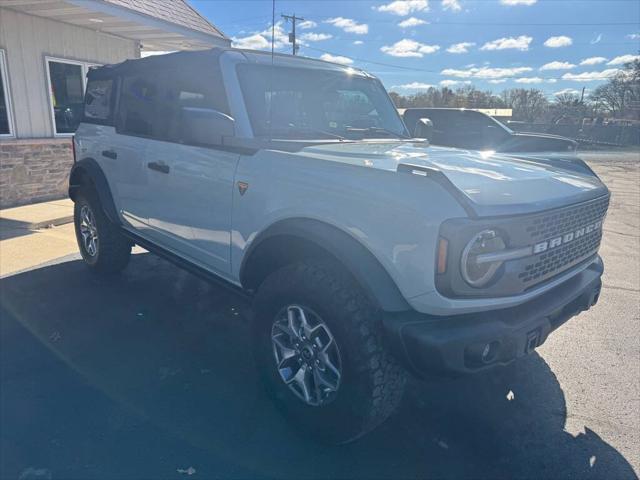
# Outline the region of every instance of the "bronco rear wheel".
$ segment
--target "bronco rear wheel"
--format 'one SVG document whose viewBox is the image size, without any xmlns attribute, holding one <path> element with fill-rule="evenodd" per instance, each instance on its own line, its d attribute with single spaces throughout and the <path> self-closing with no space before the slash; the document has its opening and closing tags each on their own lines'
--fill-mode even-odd
<svg viewBox="0 0 640 480">
<path fill-rule="evenodd" d="M 308 260 L 284 267 L 269 276 L 260 287 L 255 301 L 254 346 L 258 367 L 269 391 L 280 411 L 297 426 L 321 440 L 333 443 L 344 443 L 355 440 L 383 422 L 399 405 L 404 390 L 405 374 L 397 362 L 383 347 L 380 315 L 351 276 L 338 265 L 330 261 Z"/>
<path fill-rule="evenodd" d="M 116 273 L 125 268 L 130 258 L 132 244 L 127 238 L 123 236 L 118 226 L 114 225 L 105 215 L 95 192 L 87 187 L 80 191 L 75 199 L 74 212 L 74 220 L 76 237 L 82 257 L 91 270 L 100 273 Z"/>
</svg>

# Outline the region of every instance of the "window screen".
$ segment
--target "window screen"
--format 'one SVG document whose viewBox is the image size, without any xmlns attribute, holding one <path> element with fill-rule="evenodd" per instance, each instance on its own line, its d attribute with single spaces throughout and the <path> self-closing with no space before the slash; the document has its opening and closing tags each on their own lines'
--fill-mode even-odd
<svg viewBox="0 0 640 480">
<path fill-rule="evenodd" d="M 110 119 L 111 114 L 112 96 L 113 87 L 114 83 L 113 79 L 107 79 L 105 80 L 90 80 L 87 85 L 87 89 L 85 97 L 85 106 L 84 113 L 86 121 L 99 121 L 99 123 L 103 123 Z"/>
<path fill-rule="evenodd" d="M 160 114 L 159 98 L 160 92 L 158 80 L 158 76 L 148 72 L 144 75 L 125 77 L 122 82 L 122 92 L 119 106 L 118 131 L 125 134 L 153 137 L 162 137 L 164 133 L 164 115 Z"/>
<path fill-rule="evenodd" d="M 82 115 L 84 102 L 83 93 L 83 69 L 82 65 L 53 61 L 49 61 L 48 65 L 51 91 L 50 92 L 54 116 L 56 133 L 74 133 L 80 122 Z"/>
<path fill-rule="evenodd" d="M 168 119 L 168 140 L 178 142 L 188 142 L 189 132 L 184 132 L 181 126 L 181 119 L 186 110 L 211 110 L 227 114 L 228 108 L 226 102 L 225 92 L 221 84 L 207 74 L 207 70 L 203 69 L 200 73 L 189 70 L 183 71 L 173 71 L 167 72 L 165 91 L 164 97 L 165 101 L 161 103 L 162 112 Z"/>
</svg>

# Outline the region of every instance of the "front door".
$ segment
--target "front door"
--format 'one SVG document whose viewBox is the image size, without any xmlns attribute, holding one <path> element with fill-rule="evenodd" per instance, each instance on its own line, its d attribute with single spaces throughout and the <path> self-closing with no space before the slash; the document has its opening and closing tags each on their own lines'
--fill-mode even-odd
<svg viewBox="0 0 640 480">
<path fill-rule="evenodd" d="M 195 71 L 167 71 L 164 81 L 160 116 L 166 119 L 165 141 L 150 141 L 145 152 L 145 161 L 149 182 L 150 201 L 148 207 L 150 234 L 177 253 L 210 267 L 223 274 L 230 271 L 232 192 L 239 154 L 203 146 L 192 137 L 192 132 L 185 132 L 184 112 L 210 110 L 227 113 L 226 99 L 221 79 L 215 75 L 215 70 L 203 66 Z"/>
</svg>

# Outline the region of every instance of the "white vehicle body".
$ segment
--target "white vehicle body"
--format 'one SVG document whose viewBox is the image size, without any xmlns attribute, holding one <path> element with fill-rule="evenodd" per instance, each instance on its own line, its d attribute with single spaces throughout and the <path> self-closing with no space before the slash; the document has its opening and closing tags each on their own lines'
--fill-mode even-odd
<svg viewBox="0 0 640 480">
<path fill-rule="evenodd" d="M 420 141 L 376 139 L 305 146 L 295 151 L 260 149 L 249 154 L 180 144 L 117 133 L 115 127 L 82 123 L 75 136 L 78 158 L 94 158 L 105 173 L 122 226 L 151 241 L 159 243 L 187 261 L 197 263 L 232 283 L 241 287 L 241 266 L 255 239 L 272 225 L 290 219 L 311 219 L 330 225 L 350 235 L 372 253 L 388 273 L 408 303 L 418 311 L 439 316 L 509 307 L 531 300 L 577 273 L 575 268 L 523 294 L 489 298 L 448 298 L 439 293 L 434 284 L 435 252 L 442 221 L 468 216 L 468 212 L 442 183 L 431 179 L 431 172 L 442 172 L 476 210 L 486 216 L 523 214 L 561 207 L 607 194 L 606 188 L 591 171 L 566 169 L 560 161 L 548 164 L 483 152 L 434 147 Z M 230 50 L 221 55 L 220 62 L 231 113 L 235 120 L 237 138 L 254 139 L 235 68 L 241 63 L 271 64 L 271 56 Z M 313 60 L 275 56 L 274 68 L 294 65 L 300 68 L 331 70 L 369 77 L 365 72 Z M 150 161 L 169 166 L 172 175 L 162 175 L 145 167 Z M 398 170 L 402 164 L 427 168 L 424 172 L 405 173 Z M 102 154 L 105 149 L 118 150 L 118 163 Z M 240 182 L 249 185 L 244 195 L 235 187 Z"/>
</svg>

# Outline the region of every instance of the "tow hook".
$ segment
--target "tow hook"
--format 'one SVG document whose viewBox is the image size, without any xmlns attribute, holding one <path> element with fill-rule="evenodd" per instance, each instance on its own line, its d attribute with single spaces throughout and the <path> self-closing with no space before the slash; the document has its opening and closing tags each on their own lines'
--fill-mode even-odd
<svg viewBox="0 0 640 480">
<path fill-rule="evenodd" d="M 540 334 L 539 329 L 536 329 L 527 333 L 526 338 L 527 336 L 525 347 L 525 354 L 528 354 L 534 351 L 539 344 L 540 338 Z"/>
</svg>

